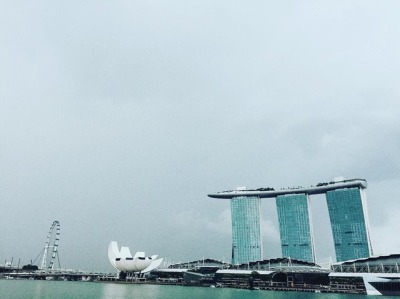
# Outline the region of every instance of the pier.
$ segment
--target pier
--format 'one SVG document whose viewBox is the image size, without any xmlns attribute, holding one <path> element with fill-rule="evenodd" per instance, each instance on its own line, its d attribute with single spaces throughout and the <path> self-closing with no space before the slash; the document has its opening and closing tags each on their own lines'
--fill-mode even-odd
<svg viewBox="0 0 400 299">
<path fill-rule="evenodd" d="M 0 268 L 0 279 L 19 279 L 42 280 L 56 280 L 79 281 L 93 281 L 97 280 L 110 281 L 114 280 L 117 278 L 115 273 L 104 273 L 88 271 L 74 270 L 52 270 L 48 269 L 44 270 L 28 271 L 24 271 L 20 269 L 12 268 L 12 271 L 8 266 L 5 270 Z"/>
</svg>

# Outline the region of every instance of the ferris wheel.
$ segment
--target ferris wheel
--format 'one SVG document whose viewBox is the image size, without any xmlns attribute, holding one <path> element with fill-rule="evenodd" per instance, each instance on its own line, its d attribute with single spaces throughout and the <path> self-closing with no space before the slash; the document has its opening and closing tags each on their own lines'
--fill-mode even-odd
<svg viewBox="0 0 400 299">
<path fill-rule="evenodd" d="M 59 221 L 54 221 L 51 226 L 47 236 L 46 242 L 43 251 L 43 255 L 40 269 L 54 269 L 54 264 L 56 256 L 57 256 L 59 266 L 60 268 L 60 265 L 58 253 L 58 245 L 60 237 L 60 225 Z M 50 251 L 51 253 L 51 259 L 47 258 L 50 256 Z"/>
</svg>

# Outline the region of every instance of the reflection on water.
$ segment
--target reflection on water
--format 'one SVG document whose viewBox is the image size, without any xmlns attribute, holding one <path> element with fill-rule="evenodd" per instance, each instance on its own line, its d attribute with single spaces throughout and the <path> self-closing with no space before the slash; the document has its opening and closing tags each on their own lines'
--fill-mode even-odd
<svg viewBox="0 0 400 299">
<path fill-rule="evenodd" d="M 110 299 L 133 298 L 141 298 L 145 299 L 150 298 L 148 299 L 159 298 L 165 298 L 165 296 L 162 296 L 162 286 L 156 285 L 150 285 L 128 284 L 104 283 L 102 283 L 102 299 Z"/>
<path fill-rule="evenodd" d="M 138 296 L 143 296 L 140 298 L 162 298 L 161 286 L 157 285 L 140 285 L 139 288 L 130 288 L 130 290 L 129 294 L 134 298 L 138 298 Z"/>
<path fill-rule="evenodd" d="M 42 298 L 42 290 L 43 286 L 42 282 L 38 282 L 40 283 L 37 283 L 35 288 L 33 289 L 35 290 L 34 293 L 35 294 L 34 299 L 38 298 Z"/>
<path fill-rule="evenodd" d="M 124 285 L 107 283 L 106 284 L 102 284 L 102 298 L 105 299 L 109 299 L 126 298 L 126 295 L 127 289 Z"/>
</svg>

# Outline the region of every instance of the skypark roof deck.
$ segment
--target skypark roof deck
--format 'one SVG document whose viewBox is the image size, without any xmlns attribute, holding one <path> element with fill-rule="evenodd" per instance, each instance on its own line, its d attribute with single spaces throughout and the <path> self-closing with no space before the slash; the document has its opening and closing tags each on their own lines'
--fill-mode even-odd
<svg viewBox="0 0 400 299">
<path fill-rule="evenodd" d="M 308 187 L 304 188 L 305 187 L 290 188 L 275 190 L 272 188 L 264 188 L 244 190 L 235 190 L 225 191 L 214 193 L 208 194 L 209 197 L 214 198 L 231 199 L 229 198 L 243 196 L 250 197 L 252 196 L 262 198 L 272 198 L 283 195 L 296 194 L 307 194 L 312 195 L 319 194 L 323 194 L 329 191 L 340 189 L 351 188 L 357 187 L 358 188 L 363 189 L 367 188 L 367 183 L 365 179 L 350 179 L 352 180 L 347 180 L 331 182 L 327 183 L 320 183 L 315 186 Z"/>
</svg>

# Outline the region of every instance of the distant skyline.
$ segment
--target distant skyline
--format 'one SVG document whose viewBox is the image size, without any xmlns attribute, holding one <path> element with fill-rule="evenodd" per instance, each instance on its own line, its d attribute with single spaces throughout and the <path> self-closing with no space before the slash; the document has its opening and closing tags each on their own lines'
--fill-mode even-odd
<svg viewBox="0 0 400 299">
<path fill-rule="evenodd" d="M 367 179 L 369 185 L 366 191 L 374 254 L 399 253 L 400 239 L 396 238 L 400 209 L 400 116 L 400 26 L 398 1 L 265 1 L 243 2 L 235 1 L 203 2 L 161 1 L 85 1 L 54 2 L 46 0 L 32 1 L 0 1 L 0 202 L 2 209 L 0 220 L 0 262 L 20 259 L 26 265 L 42 251 L 51 222 L 58 220 L 61 226 L 59 254 L 62 267 L 111 271 L 106 252 L 110 241 L 177 262 L 210 257 L 229 261 L 231 256 L 231 225 L 229 200 L 208 198 L 207 194 L 243 186 L 250 188 L 266 187 L 309 186 L 338 177 Z M 313 222 L 322 224 L 315 228 L 316 262 L 327 264 L 334 251 L 331 237 L 325 233 L 329 223 L 325 199 L 318 195 L 311 199 Z M 264 258 L 280 257 L 279 228 L 274 200 L 264 199 L 261 205 Z"/>
</svg>

